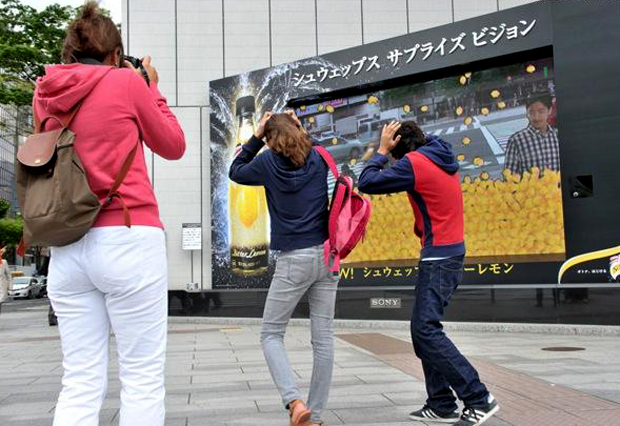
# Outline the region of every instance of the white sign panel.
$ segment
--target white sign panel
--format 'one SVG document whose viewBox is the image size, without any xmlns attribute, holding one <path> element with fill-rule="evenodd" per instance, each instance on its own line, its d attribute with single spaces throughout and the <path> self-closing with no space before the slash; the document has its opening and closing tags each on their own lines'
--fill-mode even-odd
<svg viewBox="0 0 620 426">
<path fill-rule="evenodd" d="M 202 229 L 200 223 L 183 223 L 182 226 L 182 250 L 200 250 L 202 247 Z"/>
</svg>

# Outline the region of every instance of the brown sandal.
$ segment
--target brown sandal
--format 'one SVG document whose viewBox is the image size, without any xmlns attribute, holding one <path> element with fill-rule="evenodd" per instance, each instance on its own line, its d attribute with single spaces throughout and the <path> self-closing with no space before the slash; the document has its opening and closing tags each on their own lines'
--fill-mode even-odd
<svg viewBox="0 0 620 426">
<path fill-rule="evenodd" d="M 307 422 L 309 421 L 311 416 L 311 412 L 301 400 L 295 400 L 289 403 L 290 421 L 290 426 L 306 426 Z"/>
</svg>

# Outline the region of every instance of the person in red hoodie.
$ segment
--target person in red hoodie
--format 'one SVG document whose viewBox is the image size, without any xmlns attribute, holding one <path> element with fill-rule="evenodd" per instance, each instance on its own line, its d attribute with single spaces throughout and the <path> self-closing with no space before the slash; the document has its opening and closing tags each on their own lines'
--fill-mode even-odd
<svg viewBox="0 0 620 426">
<path fill-rule="evenodd" d="M 481 381 L 477 372 L 446 335 L 441 324 L 444 314 L 444 310 L 462 279 L 463 264 L 465 252 L 464 237 L 463 201 L 458 171 L 459 167 L 450 144 L 435 136 L 426 137 L 414 121 L 408 121 L 403 123 L 393 122 L 383 128 L 378 152 L 373 156 L 361 174 L 358 185 L 360 191 L 369 194 L 379 194 L 407 192 L 415 218 L 414 233 L 421 241 L 422 246 L 411 325 L 411 333 L 414 350 L 422 363 L 428 397 L 425 406 L 409 414 L 411 420 L 451 423 L 460 426 L 478 426 L 485 422 L 499 410 L 498 404 Z M 466 405 L 461 415 L 457 412 L 456 399 L 452 389 Z M 391 167 L 384 170 L 390 152 L 395 161 Z"/>
<path fill-rule="evenodd" d="M 99 197 L 103 207 L 91 230 L 80 240 L 67 246 L 52 247 L 48 281 L 49 298 L 57 315 L 63 354 L 62 387 L 54 413 L 54 426 L 98 426 L 100 408 L 106 394 L 110 330 L 115 334 L 117 347 L 121 388 L 120 426 L 163 426 L 165 417 L 164 398 L 164 372 L 167 326 L 167 264 L 165 238 L 157 203 L 146 167 L 143 142 L 156 154 L 168 160 L 180 159 L 185 151 L 185 138 L 182 130 L 158 89 L 158 75 L 149 57 L 144 58 L 143 66 L 150 80 L 148 85 L 142 73 L 124 60 L 121 36 L 115 24 L 99 11 L 95 2 L 87 2 L 78 18 L 69 25 L 62 52 L 63 64 L 46 66 L 45 75 L 37 81 L 33 102 L 34 115 L 40 120 L 51 116 L 63 121 L 79 106 L 69 129 L 76 134 L 75 149 L 84 167 L 90 187 Z M 137 154 L 119 190 L 121 198 L 106 204 L 105 198 L 128 154 L 137 145 Z M 45 121 L 44 132 L 59 127 L 57 119 Z M 131 227 L 125 226 L 124 207 L 129 211 Z"/>
</svg>

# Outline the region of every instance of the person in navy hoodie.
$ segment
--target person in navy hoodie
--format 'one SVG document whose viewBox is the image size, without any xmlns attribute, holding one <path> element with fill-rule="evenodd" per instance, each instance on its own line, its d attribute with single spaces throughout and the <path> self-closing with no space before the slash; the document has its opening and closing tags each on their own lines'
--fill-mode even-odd
<svg viewBox="0 0 620 426">
<path fill-rule="evenodd" d="M 409 417 L 414 420 L 454 423 L 458 426 L 473 426 L 481 425 L 499 410 L 499 406 L 480 379 L 476 370 L 459 351 L 443 331 L 441 320 L 452 295 L 461 282 L 465 249 L 463 234 L 463 202 L 457 163 L 450 144 L 435 136 L 426 137 L 414 121 L 409 121 L 401 123 L 393 122 L 384 126 L 378 151 L 371 159 L 360 175 L 358 186 L 360 191 L 367 194 L 379 194 L 407 192 L 415 217 L 414 232 L 421 241 L 422 246 L 415 300 L 411 322 L 411 332 L 414 351 L 422 361 L 428 397 L 425 405 L 420 409 L 412 412 Z M 452 389 L 464 403 L 465 407 L 459 419 L 456 401 Z M 389 160 L 388 153 L 396 160 L 389 169 L 384 169 Z"/>
<path fill-rule="evenodd" d="M 290 426 L 318 426 L 322 424 L 322 415 L 326 407 L 331 383 L 334 359 L 333 326 L 336 294 L 339 278 L 338 273 L 331 272 L 325 263 L 323 243 L 328 239 L 328 167 L 316 150 L 312 149 L 312 141 L 292 111 L 280 114 L 265 113 L 256 132 L 242 148 L 231 164 L 229 178 L 239 184 L 265 187 L 271 223 L 270 249 L 279 251 L 276 267 L 265 304 L 261 329 L 261 344 L 272 377 L 281 395 L 283 404 L 290 412 Z M 284 345 L 284 337 L 287 325 L 295 308 L 304 294 L 307 294 L 310 313 L 313 366 L 307 405 L 303 402 Z M 259 154 L 265 143 L 269 149 Z"/>
</svg>

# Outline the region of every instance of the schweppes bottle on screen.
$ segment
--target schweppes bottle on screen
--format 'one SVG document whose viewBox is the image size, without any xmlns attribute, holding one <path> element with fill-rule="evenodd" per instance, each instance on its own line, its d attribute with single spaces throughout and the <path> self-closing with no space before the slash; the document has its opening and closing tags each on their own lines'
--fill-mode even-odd
<svg viewBox="0 0 620 426">
<path fill-rule="evenodd" d="M 232 271 L 235 275 L 246 276 L 259 275 L 267 270 L 269 254 L 268 249 L 268 217 L 265 191 L 262 186 L 246 186 L 229 181 L 229 219 L 231 234 L 230 250 Z M 241 145 L 246 143 L 255 132 L 254 116 L 255 112 L 255 99 L 252 95 L 239 98 L 236 102 L 236 115 L 238 122 L 235 156 L 241 148 Z"/>
</svg>

